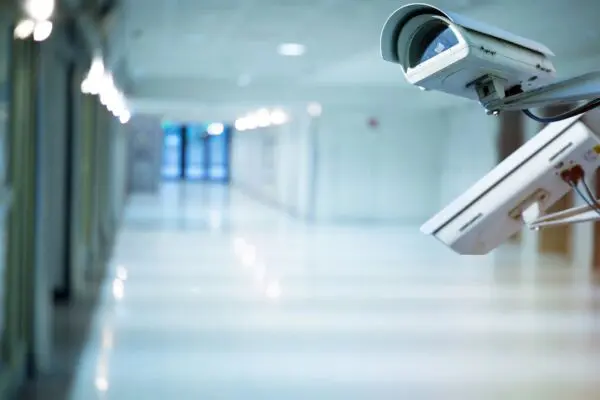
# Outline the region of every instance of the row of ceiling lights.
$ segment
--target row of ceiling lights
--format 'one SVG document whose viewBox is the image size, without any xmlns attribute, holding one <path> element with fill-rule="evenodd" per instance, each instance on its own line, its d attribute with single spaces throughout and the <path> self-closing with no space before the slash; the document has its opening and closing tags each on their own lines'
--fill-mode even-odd
<svg viewBox="0 0 600 400">
<path fill-rule="evenodd" d="M 282 125 L 288 121 L 288 116 L 283 110 L 279 109 L 269 110 L 264 108 L 254 112 L 250 113 L 242 118 L 238 118 L 235 122 L 235 126 L 236 130 L 241 131 L 250 130 L 258 128 L 262 128 L 274 125 Z"/>
<path fill-rule="evenodd" d="M 90 69 L 85 79 L 81 85 L 81 91 L 86 94 L 99 95 L 100 102 L 115 116 L 124 124 L 130 120 L 131 114 L 127 107 L 126 100 L 124 94 L 116 88 L 111 72 L 106 70 L 101 57 L 95 57 L 92 62 Z M 16 26 L 13 33 L 16 39 L 25 39 L 32 36 L 35 41 L 43 41 L 50 37 L 53 28 L 53 24 L 50 20 L 55 10 L 55 0 L 24 0 L 22 6 L 25 17 Z"/>
<path fill-rule="evenodd" d="M 131 114 L 128 108 L 125 96 L 116 86 L 111 73 L 105 69 L 104 64 L 101 57 L 95 57 L 88 73 L 81 85 L 81 91 L 85 94 L 98 95 L 101 103 L 123 124 L 127 123 L 131 119 Z"/>
<path fill-rule="evenodd" d="M 53 28 L 53 24 L 50 20 L 54 12 L 55 6 L 55 0 L 26 0 L 22 2 L 22 9 L 25 17 L 19 21 L 13 32 L 15 38 L 20 39 L 26 39 L 32 36 L 34 40 L 40 42 L 45 40 L 50 37 Z"/>
</svg>

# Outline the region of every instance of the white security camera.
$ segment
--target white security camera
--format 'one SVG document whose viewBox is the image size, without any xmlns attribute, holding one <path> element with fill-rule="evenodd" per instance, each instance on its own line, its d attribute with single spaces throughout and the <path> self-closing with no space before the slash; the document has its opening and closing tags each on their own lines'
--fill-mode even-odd
<svg viewBox="0 0 600 400">
<path fill-rule="evenodd" d="M 390 15 L 382 30 L 381 39 L 381 54 L 384 60 L 401 65 L 408 82 L 425 90 L 435 90 L 486 103 L 504 98 L 508 95 L 545 86 L 554 79 L 555 70 L 549 58 L 554 55 L 546 46 L 487 24 L 425 4 L 409 4 L 397 10 Z"/>
<path fill-rule="evenodd" d="M 481 22 L 422 3 L 414 3 L 397 9 L 386 21 L 381 34 L 381 54 L 384 60 L 401 65 L 408 82 L 425 90 L 435 90 L 478 101 L 490 115 L 507 110 L 520 110 L 533 119 L 550 125 L 506 159 L 452 203 L 422 226 L 422 232 L 433 235 L 460 254 L 485 254 L 519 231 L 523 224 L 536 228 L 554 225 L 600 220 L 600 200 L 596 199 L 584 177 L 592 176 L 600 164 L 600 138 L 578 120 L 582 114 L 600 106 L 600 70 L 563 80 L 554 80 L 555 70 L 549 58 L 554 54 L 543 45 Z M 556 213 L 543 215 L 544 211 L 571 189 L 575 189 L 588 205 Z M 529 109 L 557 103 L 566 103 L 590 100 L 560 115 L 544 118 L 534 115 Z M 580 189 L 580 184 L 584 186 L 585 194 Z"/>
<path fill-rule="evenodd" d="M 534 227 L 594 220 L 599 219 L 600 209 L 598 201 L 592 198 L 586 207 L 568 210 L 556 214 L 542 215 L 544 211 L 572 189 L 577 189 L 577 185 L 585 182 L 585 177 L 592 177 L 600 164 L 600 137 L 587 128 L 578 116 L 550 124 L 481 179 L 448 206 L 420 227 L 423 233 L 432 235 L 459 254 L 468 255 L 479 255 L 488 253 L 521 229 L 524 224 Z"/>
</svg>

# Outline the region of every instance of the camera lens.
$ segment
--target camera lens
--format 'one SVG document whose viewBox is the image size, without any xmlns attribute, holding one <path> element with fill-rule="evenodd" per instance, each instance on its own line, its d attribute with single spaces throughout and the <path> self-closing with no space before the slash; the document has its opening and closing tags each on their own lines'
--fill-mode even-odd
<svg viewBox="0 0 600 400">
<path fill-rule="evenodd" d="M 446 51 L 459 43 L 459 40 L 451 28 L 443 20 L 437 19 L 433 19 L 422 25 L 415 33 L 411 41 L 409 53 L 409 65 L 413 68 L 422 63 Z"/>
</svg>

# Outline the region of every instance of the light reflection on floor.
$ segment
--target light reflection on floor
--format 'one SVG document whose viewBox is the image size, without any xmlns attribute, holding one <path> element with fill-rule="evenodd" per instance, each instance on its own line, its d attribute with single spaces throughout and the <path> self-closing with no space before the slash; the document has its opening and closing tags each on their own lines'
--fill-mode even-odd
<svg viewBox="0 0 600 400">
<path fill-rule="evenodd" d="M 538 267 L 500 264 L 492 258 L 459 258 L 448 253 L 430 239 L 420 236 L 417 227 L 308 227 L 223 187 L 191 186 L 167 188 L 161 198 L 139 197 L 131 201 L 90 340 L 84 352 L 73 390 L 72 399 L 293 399 L 479 399 L 589 399 L 600 394 L 600 291 L 581 270 L 556 265 Z"/>
</svg>

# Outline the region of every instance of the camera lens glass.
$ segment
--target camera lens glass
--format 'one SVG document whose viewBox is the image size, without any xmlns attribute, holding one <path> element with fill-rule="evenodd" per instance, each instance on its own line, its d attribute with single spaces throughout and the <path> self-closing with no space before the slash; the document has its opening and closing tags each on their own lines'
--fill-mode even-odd
<svg viewBox="0 0 600 400">
<path fill-rule="evenodd" d="M 446 51 L 459 43 L 458 38 L 449 26 L 444 21 L 438 20 L 431 20 L 420 28 L 415 34 L 413 38 L 409 58 L 410 66 L 414 67 Z"/>
</svg>

